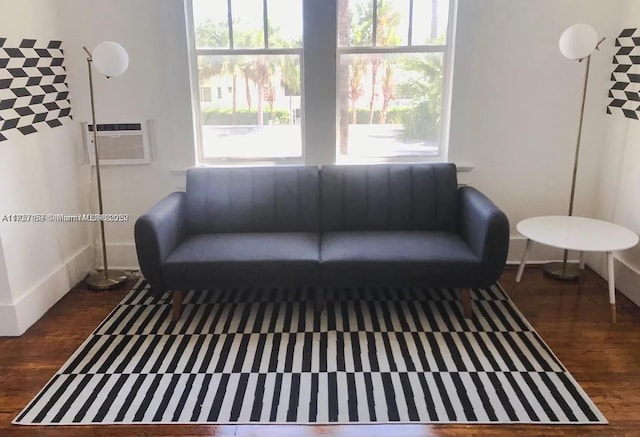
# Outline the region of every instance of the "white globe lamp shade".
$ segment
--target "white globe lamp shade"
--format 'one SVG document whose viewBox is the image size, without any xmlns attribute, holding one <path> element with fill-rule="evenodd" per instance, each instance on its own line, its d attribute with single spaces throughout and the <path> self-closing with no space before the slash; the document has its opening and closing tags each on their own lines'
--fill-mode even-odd
<svg viewBox="0 0 640 437">
<path fill-rule="evenodd" d="M 92 60 L 94 65 L 98 71 L 108 77 L 116 77 L 124 73 L 128 67 L 129 61 L 128 53 L 122 45 L 112 41 L 105 41 L 96 46 L 92 54 Z"/>
<path fill-rule="evenodd" d="M 592 54 L 596 47 L 598 42 L 598 37 L 596 31 L 590 25 L 584 24 L 575 24 L 566 29 L 561 36 L 559 42 L 559 47 L 562 54 L 569 59 L 576 60 L 582 59 Z"/>
</svg>

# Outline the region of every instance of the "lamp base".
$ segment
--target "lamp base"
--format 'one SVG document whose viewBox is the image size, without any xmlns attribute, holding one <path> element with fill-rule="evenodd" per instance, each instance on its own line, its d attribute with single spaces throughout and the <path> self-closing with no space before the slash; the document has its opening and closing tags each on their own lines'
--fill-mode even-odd
<svg viewBox="0 0 640 437">
<path fill-rule="evenodd" d="M 118 270 L 109 270 L 105 271 L 99 271 L 88 276 L 85 280 L 86 284 L 90 289 L 103 290 L 108 290 L 116 287 L 120 285 L 128 279 L 128 276 L 126 272 Z"/>
<path fill-rule="evenodd" d="M 545 275 L 554 279 L 565 281 L 575 281 L 580 280 L 582 276 L 582 272 L 579 267 L 578 263 L 551 262 L 544 265 L 543 270 Z"/>
</svg>

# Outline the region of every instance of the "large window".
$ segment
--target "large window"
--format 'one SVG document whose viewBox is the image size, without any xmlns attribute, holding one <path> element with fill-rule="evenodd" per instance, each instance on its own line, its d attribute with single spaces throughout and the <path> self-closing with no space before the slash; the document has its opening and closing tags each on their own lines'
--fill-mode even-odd
<svg viewBox="0 0 640 437">
<path fill-rule="evenodd" d="M 302 156 L 302 139 L 299 115 L 301 108 L 302 4 L 302 0 L 192 0 L 193 31 L 199 88 L 217 90 L 216 98 L 211 100 L 211 94 L 201 94 L 198 104 L 200 133 L 199 160 L 203 162 L 221 160 L 254 160 L 298 158 Z"/>
<path fill-rule="evenodd" d="M 191 0 L 190 25 L 194 43 L 193 69 L 196 73 L 194 89 L 201 90 L 196 106 L 199 113 L 199 160 L 204 163 L 223 160 L 252 161 L 303 160 L 324 163 L 343 160 L 363 161 L 395 159 L 441 159 L 446 145 L 448 82 L 450 15 L 455 0 Z M 303 60 L 303 26 L 306 31 Z"/>
<path fill-rule="evenodd" d="M 443 124 L 443 104 L 449 9 L 449 0 L 338 0 L 338 35 L 339 73 L 338 77 L 339 123 L 339 156 L 358 159 L 418 156 L 438 156 L 441 151 Z"/>
</svg>

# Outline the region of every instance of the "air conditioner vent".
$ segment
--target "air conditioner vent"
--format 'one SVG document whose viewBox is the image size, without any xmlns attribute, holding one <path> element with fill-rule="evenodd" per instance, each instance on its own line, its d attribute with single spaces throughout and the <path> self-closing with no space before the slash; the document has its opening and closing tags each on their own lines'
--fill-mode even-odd
<svg viewBox="0 0 640 437">
<path fill-rule="evenodd" d="M 101 165 L 126 165 L 145 164 L 150 163 L 151 159 L 147 125 L 146 123 L 112 123 L 108 124 L 97 124 L 98 151 Z M 85 124 L 85 134 L 88 157 L 91 164 L 95 164 L 95 157 L 93 139 L 93 124 Z"/>
<path fill-rule="evenodd" d="M 142 123 L 123 123 L 121 124 L 98 124 L 98 132 L 109 132 L 130 131 L 142 131 Z M 93 125 L 88 125 L 89 132 L 93 132 Z"/>
</svg>

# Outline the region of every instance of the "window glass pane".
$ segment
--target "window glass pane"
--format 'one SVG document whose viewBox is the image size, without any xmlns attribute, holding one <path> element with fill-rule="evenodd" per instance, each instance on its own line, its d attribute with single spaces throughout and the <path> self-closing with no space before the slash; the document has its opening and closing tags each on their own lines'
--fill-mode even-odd
<svg viewBox="0 0 640 437">
<path fill-rule="evenodd" d="M 199 81 L 201 88 L 217 89 L 219 98 L 211 101 L 201 100 L 202 151 L 204 159 L 229 158 L 268 158 L 301 157 L 302 151 L 300 114 L 301 110 L 300 85 L 300 55 L 275 55 L 247 56 L 198 56 Z M 226 89 L 231 89 L 230 93 L 221 92 Z"/>
<path fill-rule="evenodd" d="M 338 0 L 338 22 L 339 46 L 372 46 L 373 21 L 373 0 Z"/>
<path fill-rule="evenodd" d="M 196 49 L 222 48 L 229 48 L 228 11 L 227 4 L 227 0 L 193 0 L 193 8 Z"/>
<path fill-rule="evenodd" d="M 449 0 L 414 0 L 413 24 L 412 29 L 412 45 L 446 44 L 446 40 L 449 10 Z"/>
<path fill-rule="evenodd" d="M 413 54 L 363 54 L 341 55 L 339 78 L 340 134 L 339 144 L 341 154 L 365 157 L 381 157 L 419 155 L 437 155 L 439 150 L 443 85 L 443 53 Z"/>
<path fill-rule="evenodd" d="M 377 7 L 377 21 L 376 42 L 378 46 L 404 46 L 408 45 L 409 16 L 409 0 L 378 0 Z"/>
<path fill-rule="evenodd" d="M 233 38 L 234 48 L 265 48 L 264 37 L 264 29 L 263 0 L 232 0 L 233 30 Z"/>
<path fill-rule="evenodd" d="M 269 48 L 298 48 L 302 47 L 302 0 L 268 0 L 267 8 L 268 12 L 269 40 Z"/>
</svg>

